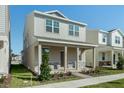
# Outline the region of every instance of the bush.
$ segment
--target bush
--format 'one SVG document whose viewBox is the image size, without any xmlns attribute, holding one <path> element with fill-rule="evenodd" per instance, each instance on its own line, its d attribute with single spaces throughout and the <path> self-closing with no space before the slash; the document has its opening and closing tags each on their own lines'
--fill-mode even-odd
<svg viewBox="0 0 124 93">
<path fill-rule="evenodd" d="M 116 67 L 117 65 L 117 69 L 122 70 L 123 68 L 124 63 L 124 59 L 121 55 L 118 57 L 118 61 Z"/>
<path fill-rule="evenodd" d="M 48 53 L 43 53 L 42 58 L 42 63 L 40 68 L 41 72 L 39 76 L 39 80 L 44 81 L 44 80 L 48 80 L 52 77 L 51 76 L 50 72 L 51 70 L 48 63 L 49 60 Z"/>
<path fill-rule="evenodd" d="M 67 76 L 71 76 L 72 74 L 72 72 L 67 72 L 66 74 Z"/>
<path fill-rule="evenodd" d="M 5 77 L 3 75 L 0 79 L 0 84 L 3 83 Z"/>
<path fill-rule="evenodd" d="M 60 77 L 64 77 L 64 73 L 61 72 L 59 75 Z"/>
</svg>

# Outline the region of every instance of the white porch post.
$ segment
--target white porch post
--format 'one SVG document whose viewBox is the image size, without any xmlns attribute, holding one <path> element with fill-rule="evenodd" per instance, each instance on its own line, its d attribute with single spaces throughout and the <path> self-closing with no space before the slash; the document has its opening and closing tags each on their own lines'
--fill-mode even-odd
<svg viewBox="0 0 124 93">
<path fill-rule="evenodd" d="M 67 46 L 65 46 L 64 49 L 64 72 L 66 72 L 67 68 Z"/>
<path fill-rule="evenodd" d="M 96 50 L 97 49 L 93 48 L 93 67 L 95 70 L 96 66 Z"/>
<path fill-rule="evenodd" d="M 79 48 L 77 46 L 77 56 L 76 65 L 76 69 L 79 70 Z"/>
<path fill-rule="evenodd" d="M 111 54 L 111 65 L 113 69 L 114 67 L 113 60 L 114 62 L 113 58 L 114 52 L 112 49 Z"/>
<path fill-rule="evenodd" d="M 38 46 L 38 73 L 40 76 L 40 68 L 42 61 L 42 45 L 40 43 Z"/>
</svg>

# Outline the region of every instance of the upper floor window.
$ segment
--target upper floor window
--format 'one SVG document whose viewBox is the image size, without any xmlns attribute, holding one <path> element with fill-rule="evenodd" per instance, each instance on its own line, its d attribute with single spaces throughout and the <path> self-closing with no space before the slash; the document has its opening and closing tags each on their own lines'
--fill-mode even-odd
<svg viewBox="0 0 124 93">
<path fill-rule="evenodd" d="M 48 32 L 52 32 L 52 20 L 50 19 L 46 19 L 46 31 Z"/>
<path fill-rule="evenodd" d="M 59 22 L 55 20 L 50 19 L 46 19 L 46 31 L 49 32 L 59 33 Z"/>
<path fill-rule="evenodd" d="M 74 25 L 69 25 L 69 35 L 74 35 Z"/>
<path fill-rule="evenodd" d="M 120 44 L 120 37 L 116 36 L 115 37 L 115 42 L 116 44 Z"/>
<path fill-rule="evenodd" d="M 103 41 L 105 43 L 107 39 L 107 38 L 106 34 L 103 34 L 102 42 Z"/>
<path fill-rule="evenodd" d="M 79 36 L 79 26 L 76 25 L 75 28 L 75 36 Z"/>
<path fill-rule="evenodd" d="M 69 35 L 75 36 L 79 36 L 79 26 L 70 24 L 69 27 Z"/>
<path fill-rule="evenodd" d="M 58 21 L 54 21 L 54 31 L 55 33 L 59 33 L 59 22 Z"/>
</svg>

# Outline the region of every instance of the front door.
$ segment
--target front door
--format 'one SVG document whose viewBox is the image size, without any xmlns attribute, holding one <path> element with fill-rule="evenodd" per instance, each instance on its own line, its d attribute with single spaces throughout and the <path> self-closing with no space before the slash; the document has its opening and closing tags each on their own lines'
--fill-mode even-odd
<svg viewBox="0 0 124 93">
<path fill-rule="evenodd" d="M 61 67 L 64 67 L 64 51 L 62 51 L 61 50 L 60 55 Z"/>
</svg>

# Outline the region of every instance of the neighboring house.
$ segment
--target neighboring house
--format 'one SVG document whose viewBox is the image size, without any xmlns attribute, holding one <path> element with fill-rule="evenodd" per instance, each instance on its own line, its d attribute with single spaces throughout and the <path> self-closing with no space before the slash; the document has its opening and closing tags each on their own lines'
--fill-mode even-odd
<svg viewBox="0 0 124 93">
<path fill-rule="evenodd" d="M 12 55 L 11 64 L 21 64 L 22 62 L 22 56 L 20 55 L 13 55 L 15 54 Z"/>
<path fill-rule="evenodd" d="M 85 51 L 90 49 L 94 51 L 92 58 L 93 56 L 94 60 L 92 60 L 93 65 L 91 66 L 95 68 L 95 50 L 94 48 L 98 45 L 87 43 L 86 42 L 86 24 L 71 20 L 65 16 L 60 12 L 56 10 L 55 11 L 43 12 L 38 11 L 34 11 L 30 14 L 27 17 L 25 25 L 24 37 L 24 41 L 23 60 L 24 58 L 23 64 L 29 68 L 29 69 L 38 74 L 40 74 L 40 66 L 42 63 L 42 54 L 45 52 L 49 52 L 49 64 L 53 72 L 57 72 L 60 71 L 64 72 L 69 71 L 81 71 L 85 66 L 86 62 Z"/>
<path fill-rule="evenodd" d="M 121 54 L 123 56 L 124 49 L 123 42 L 123 38 L 124 36 L 120 29 L 113 29 L 113 30 L 106 32 L 108 31 L 98 30 L 87 30 L 87 36 L 86 34 L 87 39 L 87 43 L 88 42 L 100 45 L 96 48 L 96 58 L 97 66 L 111 67 L 115 68 L 116 66 L 117 60 L 118 62 L 118 58 Z M 87 51 L 86 56 L 90 56 L 89 57 L 85 59 L 90 63 L 86 64 L 89 65 L 92 63 L 90 61 L 93 59 L 89 58 L 91 55 L 92 57 L 92 55 L 91 51 Z"/>
<path fill-rule="evenodd" d="M 10 26 L 9 11 L 9 7 L 4 5 L 0 5 L 0 74 L 8 74 L 9 73 L 10 61 L 10 55 L 9 57 L 10 53 Z"/>
</svg>

